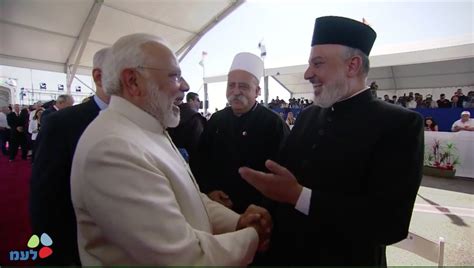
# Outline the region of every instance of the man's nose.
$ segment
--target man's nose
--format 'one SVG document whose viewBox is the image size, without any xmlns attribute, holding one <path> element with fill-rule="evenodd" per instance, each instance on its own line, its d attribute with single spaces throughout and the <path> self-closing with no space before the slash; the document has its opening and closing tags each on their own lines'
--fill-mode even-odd
<svg viewBox="0 0 474 268">
<path fill-rule="evenodd" d="M 190 87 L 186 80 L 183 77 L 180 82 L 180 91 L 186 92 L 189 91 Z"/>
<path fill-rule="evenodd" d="M 311 71 L 309 66 L 304 73 L 304 78 L 305 80 L 309 80 L 313 78 L 314 76 L 314 75 Z"/>
</svg>

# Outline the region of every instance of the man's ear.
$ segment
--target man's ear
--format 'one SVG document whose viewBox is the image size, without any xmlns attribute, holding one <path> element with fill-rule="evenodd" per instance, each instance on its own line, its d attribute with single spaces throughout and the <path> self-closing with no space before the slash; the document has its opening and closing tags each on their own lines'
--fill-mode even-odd
<svg viewBox="0 0 474 268">
<path fill-rule="evenodd" d="M 95 68 L 94 70 L 93 68 L 92 74 L 94 82 L 97 86 L 102 87 L 102 73 L 101 69 L 97 68 Z"/>
<path fill-rule="evenodd" d="M 139 86 L 139 74 L 136 70 L 132 69 L 124 69 L 121 73 L 121 74 L 120 78 L 124 93 L 125 94 L 132 96 L 141 96 L 142 93 Z"/>
<path fill-rule="evenodd" d="M 356 55 L 347 60 L 346 62 L 347 66 L 347 73 L 348 77 L 354 77 L 359 75 L 361 71 L 362 67 L 362 59 L 360 56 Z"/>
<path fill-rule="evenodd" d="M 257 96 L 261 96 L 261 90 L 260 86 L 257 86 L 256 90 L 256 94 Z"/>
</svg>

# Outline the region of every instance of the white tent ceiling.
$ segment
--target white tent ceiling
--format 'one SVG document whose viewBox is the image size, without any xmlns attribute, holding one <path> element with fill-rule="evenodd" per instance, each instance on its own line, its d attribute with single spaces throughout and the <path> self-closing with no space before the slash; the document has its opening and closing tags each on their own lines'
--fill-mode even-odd
<svg viewBox="0 0 474 268">
<path fill-rule="evenodd" d="M 376 81 L 380 90 L 414 89 L 419 88 L 433 88 L 472 85 L 474 84 L 474 44 L 465 45 L 426 50 L 375 56 L 370 58 L 371 64 L 371 69 L 368 76 L 368 82 L 372 81 Z M 304 94 L 309 93 L 311 96 L 313 91 L 311 84 L 303 78 L 303 74 L 308 65 L 302 65 L 298 66 L 294 66 L 292 72 L 284 74 L 277 68 L 268 71 L 273 77 L 291 92 L 295 94 Z"/>
<path fill-rule="evenodd" d="M 61 72 L 71 71 L 73 66 L 77 65 L 77 74 L 90 74 L 93 55 L 97 50 L 111 45 L 120 37 L 128 34 L 141 32 L 157 35 L 165 38 L 181 60 L 201 37 L 226 16 L 242 4 L 244 0 L 218 0 L 200 1 L 178 0 L 27 0 L 0 0 L 0 64 L 4 65 Z"/>
<path fill-rule="evenodd" d="M 371 69 L 368 76 L 368 81 L 377 81 L 380 90 L 414 89 L 419 88 L 435 88 L 474 85 L 474 43 L 445 47 L 407 52 L 373 56 L 370 57 Z M 298 96 L 311 96 L 313 93 L 312 85 L 303 78 L 303 74 L 307 67 L 307 63 L 302 65 L 271 68 L 265 70 L 266 74 L 272 77 L 292 94 Z M 205 82 L 210 83 L 226 81 L 226 75 L 210 77 L 205 78 Z"/>
</svg>

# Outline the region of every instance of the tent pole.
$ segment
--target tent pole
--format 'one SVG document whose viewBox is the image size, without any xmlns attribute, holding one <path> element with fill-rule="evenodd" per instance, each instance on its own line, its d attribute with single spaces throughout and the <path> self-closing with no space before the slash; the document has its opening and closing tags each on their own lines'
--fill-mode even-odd
<svg viewBox="0 0 474 268">
<path fill-rule="evenodd" d="M 99 13 L 104 0 L 95 0 L 94 4 L 91 9 L 87 18 L 83 25 L 79 36 L 67 60 L 66 65 L 66 71 L 69 70 L 69 74 L 67 77 L 67 93 L 70 94 L 70 89 L 71 85 L 76 73 L 78 65 L 82 57 L 82 55 L 86 46 L 91 32 Z M 74 64 L 72 64 L 72 58 L 74 54 L 75 56 Z M 79 50 L 76 55 L 76 51 L 79 47 Z M 72 65 L 72 70 L 69 69 L 71 65 Z"/>
</svg>

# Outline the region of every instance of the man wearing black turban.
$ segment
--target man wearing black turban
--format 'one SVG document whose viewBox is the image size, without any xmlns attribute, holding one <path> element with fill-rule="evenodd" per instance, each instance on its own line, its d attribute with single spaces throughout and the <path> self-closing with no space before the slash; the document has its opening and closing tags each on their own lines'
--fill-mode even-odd
<svg viewBox="0 0 474 268">
<path fill-rule="evenodd" d="M 306 109 L 301 113 L 280 154 L 278 162 L 267 161 L 266 166 L 272 173 L 258 172 L 245 167 L 239 169 L 241 176 L 268 197 L 278 202 L 273 212 L 274 226 L 269 255 L 273 265 L 386 266 L 385 246 L 395 243 L 407 237 L 413 207 L 422 176 L 423 154 L 423 121 L 421 116 L 415 112 L 375 99 L 366 85 L 369 68 L 368 56 L 377 35 L 370 26 L 351 19 L 331 16 L 316 19 L 308 68 L 303 76 L 313 85 L 315 105 Z"/>
</svg>

